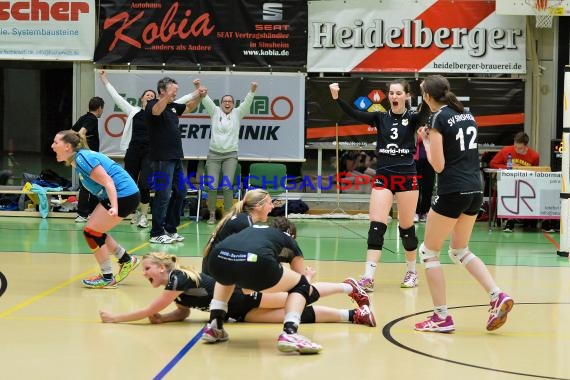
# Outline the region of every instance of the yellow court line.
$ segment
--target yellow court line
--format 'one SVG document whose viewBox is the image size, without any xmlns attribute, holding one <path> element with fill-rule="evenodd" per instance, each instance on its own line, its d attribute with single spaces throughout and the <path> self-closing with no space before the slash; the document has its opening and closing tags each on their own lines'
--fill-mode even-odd
<svg viewBox="0 0 570 380">
<path fill-rule="evenodd" d="M 12 316 L 4 318 L 5 320 L 16 321 L 39 321 L 44 322 L 48 321 L 69 322 L 94 323 L 101 323 L 101 319 L 97 319 L 73 318 L 62 317 L 42 316 L 31 316 L 17 317 Z"/>
<path fill-rule="evenodd" d="M 99 268 L 91 268 L 91 269 L 76 276 L 37 295 L 9 309 L 1 313 L 0 314 L 0 318 L 3 318 L 43 298 L 82 278 L 97 270 Z"/>
<path fill-rule="evenodd" d="M 65 287 L 74 282 L 78 281 L 82 278 L 94 272 L 100 268 L 95 267 L 72 278 L 43 292 L 1 313 L 0 314 L 0 318 L 4 318 L 9 315 L 57 291 Z M 150 244 L 146 242 L 132 249 L 127 252 L 135 252 Z"/>
<path fill-rule="evenodd" d="M 149 245 L 149 242 L 145 242 L 147 243 L 144 243 L 130 250 L 127 250 L 128 254 L 129 253 L 135 252 Z"/>
</svg>

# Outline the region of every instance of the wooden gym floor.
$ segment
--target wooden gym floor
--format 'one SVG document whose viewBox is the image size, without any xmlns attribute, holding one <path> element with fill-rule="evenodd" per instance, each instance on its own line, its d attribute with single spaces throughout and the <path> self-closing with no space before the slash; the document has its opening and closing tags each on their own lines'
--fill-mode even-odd
<svg viewBox="0 0 570 380">
<path fill-rule="evenodd" d="M 285 355 L 277 351 L 275 345 L 281 324 L 227 324 L 231 341 L 215 345 L 194 341 L 209 315 L 194 310 L 186 322 L 152 326 L 146 321 L 124 324 L 104 324 L 99 321 L 98 310 L 127 311 L 147 305 L 161 290 L 150 287 L 138 269 L 116 289 L 92 290 L 81 287 L 80 280 L 97 272 L 95 262 L 82 238 L 82 226 L 71 219 L 51 218 L 0 217 L 1 248 L 0 271 L 6 278 L 7 287 L 0 300 L 0 379 L 118 379 L 185 378 L 216 379 L 246 378 L 251 379 L 488 379 L 507 380 L 531 378 L 550 379 L 570 379 L 570 269 L 567 259 L 556 256 L 560 234 L 518 230 L 507 235 L 499 229 L 489 232 L 486 222 L 478 223 L 470 248 L 488 264 L 499 285 L 515 299 L 516 304 L 505 326 L 490 334 L 485 329 L 489 306 L 487 295 L 461 267 L 450 264 L 446 254 L 442 255 L 448 290 L 448 303 L 456 324 L 454 334 L 419 333 L 413 330 L 413 324 L 431 314 L 431 301 L 421 266 L 419 289 L 400 289 L 399 284 L 404 272 L 404 257 L 394 221 L 389 226 L 382 261 L 376 275 L 376 291 L 371 295 L 378 326 L 374 328 L 346 323 L 301 325 L 300 332 L 324 346 L 322 353 L 314 356 Z M 328 219 L 324 220 L 297 220 L 298 240 L 307 260 L 317 271 L 316 280 L 340 282 L 348 276 L 356 277 L 362 272 L 368 224 L 365 220 Z M 146 240 L 148 234 L 125 221 L 111 233 L 131 253 L 141 255 L 155 249 L 165 249 L 183 258 L 182 264 L 200 266 L 200 252 L 214 227 L 185 220 L 180 231 L 187 241 L 170 246 L 150 246 Z M 347 296 L 338 295 L 318 300 L 320 304 L 344 308 L 354 307 Z M 423 237 L 423 224 L 418 224 L 418 234 Z"/>
</svg>

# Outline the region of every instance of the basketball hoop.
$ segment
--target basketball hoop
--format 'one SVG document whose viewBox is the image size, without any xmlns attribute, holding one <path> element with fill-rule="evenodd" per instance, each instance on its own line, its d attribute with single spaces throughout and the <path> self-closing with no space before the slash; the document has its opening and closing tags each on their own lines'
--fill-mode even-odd
<svg viewBox="0 0 570 380">
<path fill-rule="evenodd" d="M 536 15 L 535 18 L 535 27 L 538 29 L 552 28 L 553 20 L 553 16 L 549 15 Z"/>
<path fill-rule="evenodd" d="M 535 27 L 538 29 L 552 28 L 553 19 L 552 15 L 547 13 L 548 5 L 548 0 L 535 0 L 535 9 L 537 10 L 537 14 L 535 16 Z"/>
</svg>

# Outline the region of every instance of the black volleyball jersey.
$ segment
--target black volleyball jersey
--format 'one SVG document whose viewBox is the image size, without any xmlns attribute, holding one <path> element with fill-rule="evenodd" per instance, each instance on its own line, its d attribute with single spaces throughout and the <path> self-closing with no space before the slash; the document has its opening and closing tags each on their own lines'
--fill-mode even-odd
<svg viewBox="0 0 570 380">
<path fill-rule="evenodd" d="M 186 307 L 203 311 L 208 312 L 213 295 L 216 280 L 201 272 L 199 285 L 184 271 L 175 268 L 169 275 L 169 281 L 164 290 L 183 291 L 175 300 L 175 303 Z M 262 293 L 255 292 L 247 295 L 243 293 L 242 289 L 236 286 L 228 302 L 228 311 L 225 319 L 233 318 L 237 321 L 243 321 L 248 312 L 259 306 L 262 297 Z"/>
<path fill-rule="evenodd" d="M 345 102 L 338 97 L 337 102 L 346 114 L 359 121 L 374 126 L 377 130 L 377 136 L 376 151 L 378 164 L 377 168 L 387 168 L 399 165 L 410 166 L 413 162 L 413 157 L 416 145 L 415 133 L 427 115 L 425 111 L 420 113 L 406 109 L 403 114 L 395 114 L 390 110 L 387 112 L 368 112 L 356 110 L 351 107 Z"/>
<path fill-rule="evenodd" d="M 218 243 L 228 237 L 243 230 L 244 229 L 253 225 L 252 217 L 246 212 L 242 212 L 233 216 L 228 220 L 225 223 L 219 230 L 216 234 L 211 236 L 209 241 L 210 245 L 210 251 Z M 202 273 L 210 274 L 207 268 L 207 256 L 203 258 L 202 267 Z"/>
<path fill-rule="evenodd" d="M 229 236 L 239 232 L 248 227 L 253 226 L 253 222 L 250 215 L 246 212 L 242 212 L 231 217 L 220 229 L 214 237 L 214 245 L 223 240 Z"/>
<path fill-rule="evenodd" d="M 478 136 L 478 128 L 472 113 L 466 112 L 461 114 L 448 106 L 444 106 L 432 115 L 430 127 L 437 130 L 442 135 L 443 139 L 442 143 L 445 162 L 444 168 L 442 172 L 438 174 L 438 195 L 458 192 L 478 192 L 482 190 L 479 156 L 477 140 Z"/>
<path fill-rule="evenodd" d="M 176 298 L 175 303 L 191 308 L 195 308 L 204 311 L 209 311 L 209 307 L 213 296 L 215 281 L 212 277 L 204 274 L 200 274 L 200 280 L 198 285 L 186 272 L 176 269 L 169 274 L 169 280 L 164 290 L 182 291 L 182 293 Z"/>
<path fill-rule="evenodd" d="M 294 257 L 298 256 L 302 257 L 303 253 L 295 240 L 289 235 L 276 228 L 264 226 L 254 226 L 247 228 L 236 234 L 229 236 L 220 242 L 214 247 L 218 250 L 226 250 L 252 253 L 259 255 L 273 255 L 278 261 L 285 262 L 291 262 Z"/>
</svg>

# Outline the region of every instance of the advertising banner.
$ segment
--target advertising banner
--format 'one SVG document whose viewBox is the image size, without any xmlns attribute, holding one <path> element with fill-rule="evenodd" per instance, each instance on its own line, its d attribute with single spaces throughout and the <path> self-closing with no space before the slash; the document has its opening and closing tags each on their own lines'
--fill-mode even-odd
<svg viewBox="0 0 570 380">
<path fill-rule="evenodd" d="M 242 119 L 238 154 L 240 159 L 299 161 L 304 160 L 304 132 L 303 123 L 305 80 L 304 74 L 224 73 L 204 72 L 118 71 L 107 71 L 107 77 L 116 90 L 133 106 L 140 106 L 139 98 L 146 89 L 156 90 L 157 81 L 166 76 L 175 79 L 179 84 L 178 98 L 194 90 L 193 79 L 200 79 L 202 86 L 206 87 L 211 98 L 217 105 L 224 95 L 229 94 L 233 96 L 237 106 L 249 91 L 251 82 L 258 82 L 258 87 L 249 114 Z M 105 102 L 104 112 L 99 121 L 101 151 L 110 155 L 124 155 L 119 146 L 127 115 L 117 107 L 100 80 L 98 71 L 95 71 L 95 93 L 103 98 Z M 210 137 L 210 117 L 201 104 L 194 112 L 181 115 L 180 120 L 180 128 L 185 158 L 205 158 L 208 152 Z"/>
<path fill-rule="evenodd" d="M 307 82 L 307 124 L 306 143 L 315 147 L 336 148 L 337 133 L 340 149 L 354 149 L 365 148 L 372 149 L 376 141 L 377 131 L 369 125 L 362 125 L 345 114 L 330 96 L 329 83 L 338 82 L 340 87 L 340 97 L 356 109 L 364 111 L 387 111 L 390 107 L 388 91 L 390 81 L 396 79 L 406 79 L 410 86 L 412 108 L 416 108 L 422 101 L 420 87 L 421 79 L 384 77 L 344 77 L 310 78 Z M 474 115 L 479 128 L 478 141 L 480 145 L 505 145 L 512 144 L 512 136 L 524 129 L 524 80 L 515 79 L 449 78 L 452 90 L 460 100 Z"/>
<path fill-rule="evenodd" d="M 36 60 L 49 61 L 53 60 L 68 61 L 91 61 L 94 52 L 96 10 L 94 0 L 67 1 L 45 0 L 22 0 L 18 1 L 0 1 L 0 59 L 11 60 Z"/>
<path fill-rule="evenodd" d="M 178 1 L 166 0 L 158 2 L 143 0 L 126 1 L 112 0 L 101 0 L 99 31 L 100 35 L 94 58 L 98 64 L 119 63 L 137 65 L 262 67 L 303 67 L 306 63 L 306 48 L 307 2 L 302 0 L 290 0 L 278 2 L 263 2 L 252 0 L 218 0 Z"/>
<path fill-rule="evenodd" d="M 497 191 L 498 195 L 497 204 L 497 217 L 501 218 L 518 219 L 532 218 L 547 219 L 558 219 L 560 216 L 560 211 L 561 203 L 560 199 L 561 183 L 561 172 L 540 172 L 521 170 L 502 170 L 497 173 Z"/>
<path fill-rule="evenodd" d="M 309 1 L 309 33 L 307 68 L 308 72 L 391 72 L 454 73 L 516 73 L 521 74 L 526 72 L 525 17 L 499 15 L 495 13 L 495 2 L 484 0 L 462 1 L 440 0 L 387 0 L 380 2 L 373 0 L 332 0 L 328 1 Z"/>
</svg>

